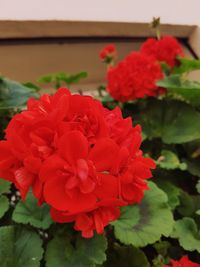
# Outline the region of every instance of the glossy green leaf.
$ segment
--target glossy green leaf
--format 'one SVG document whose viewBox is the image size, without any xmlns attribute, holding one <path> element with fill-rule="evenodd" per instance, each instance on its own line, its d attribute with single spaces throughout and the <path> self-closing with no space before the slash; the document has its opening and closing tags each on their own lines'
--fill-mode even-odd
<svg viewBox="0 0 200 267">
<path fill-rule="evenodd" d="M 127 244 L 131 244 L 137 247 L 142 247 L 155 242 L 159 240 L 162 235 L 167 236 L 171 233 L 173 226 L 173 216 L 169 206 L 168 205 L 168 200 L 167 195 L 152 182 L 149 182 L 150 190 L 145 192 L 145 196 L 140 205 L 129 206 L 121 208 L 121 215 L 119 219 L 113 223 L 114 227 L 115 235 L 122 243 Z"/>
<path fill-rule="evenodd" d="M 0 267 L 40 267 L 40 261 L 42 257 L 43 253 L 42 242 L 39 236 L 34 232 L 22 228 L 11 226 L 6 226 L 4 227 L 0 227 Z"/>
<path fill-rule="evenodd" d="M 199 70 L 200 68 L 200 60 L 195 59 L 179 58 L 178 61 L 179 61 L 179 65 L 173 68 L 173 73 L 176 74 L 181 74 L 186 72 L 190 72 L 195 70 Z"/>
<path fill-rule="evenodd" d="M 157 183 L 160 188 L 167 194 L 168 198 L 168 203 L 172 210 L 174 210 L 180 203 L 180 199 L 179 199 L 181 192 L 179 188 L 171 183 L 171 182 L 163 180 L 159 180 Z"/>
<path fill-rule="evenodd" d="M 156 162 L 158 167 L 169 170 L 178 169 L 182 170 L 186 170 L 187 166 L 186 163 L 181 163 L 179 159 L 175 153 L 171 151 L 167 150 L 162 150 L 159 158 Z"/>
<path fill-rule="evenodd" d="M 9 208 L 9 202 L 7 197 L 5 196 L 0 196 L 0 218 L 2 218 Z"/>
<path fill-rule="evenodd" d="M 164 143 L 171 144 L 171 143 L 178 144 L 189 142 L 200 138 L 200 113 L 195 110 L 194 108 L 183 102 L 175 101 L 169 101 L 153 100 L 148 102 L 147 106 L 141 112 L 138 121 L 142 126 L 144 133 L 147 135 L 148 139 L 157 138 L 161 138 Z"/>
<path fill-rule="evenodd" d="M 192 218 L 185 217 L 185 218 L 179 220 L 175 222 L 174 228 L 172 233 L 171 236 L 172 238 L 176 238 L 178 239 L 180 244 L 184 249 L 189 251 L 193 251 L 197 250 L 200 254 L 200 233 L 195 222 Z"/>
<path fill-rule="evenodd" d="M 167 77 L 166 77 L 162 80 L 158 81 L 157 84 L 159 86 L 167 89 L 168 93 L 169 93 L 176 98 L 184 100 L 196 106 L 199 106 L 200 104 L 200 83 L 182 79 L 180 75 L 172 75 Z"/>
<path fill-rule="evenodd" d="M 53 222 L 50 217 L 50 211 L 49 207 L 45 204 L 39 207 L 37 203 L 37 199 L 33 196 L 31 192 L 29 192 L 27 196 L 26 200 L 24 203 L 22 200 L 17 204 L 13 213 L 12 219 L 16 222 L 19 223 L 27 224 L 29 223 L 33 226 L 38 228 L 47 229 Z"/>
<path fill-rule="evenodd" d="M 112 250 L 108 251 L 108 255 L 107 260 L 103 265 L 103 267 L 146 267 L 150 267 L 150 263 L 149 263 L 147 258 L 143 251 L 141 249 L 133 247 L 134 246 L 121 246 L 117 244 L 116 243 L 114 247 Z"/>
<path fill-rule="evenodd" d="M 98 264 L 102 264 L 106 260 L 106 256 L 105 251 L 107 247 L 107 243 L 105 237 L 102 235 L 95 235 L 93 238 L 87 239 L 79 237 L 76 241 L 75 247 L 73 246 L 67 236 L 65 234 L 61 236 L 57 236 L 52 240 L 48 244 L 45 258 L 46 260 L 46 267 L 94 267 Z"/>
<path fill-rule="evenodd" d="M 27 87 L 17 82 L 4 78 L 0 78 L 0 109 L 15 108 L 20 108 L 26 104 L 27 100 L 31 97 L 35 97 L 37 98 L 39 96 L 35 89 Z"/>
<path fill-rule="evenodd" d="M 10 189 L 11 183 L 5 180 L 1 179 L 0 180 L 0 195 L 4 193 L 9 193 L 10 191 Z"/>
</svg>

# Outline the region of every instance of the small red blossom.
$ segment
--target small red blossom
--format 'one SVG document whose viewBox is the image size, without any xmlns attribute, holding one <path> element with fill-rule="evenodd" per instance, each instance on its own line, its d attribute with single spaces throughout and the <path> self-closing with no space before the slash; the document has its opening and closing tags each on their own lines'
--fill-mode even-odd
<svg viewBox="0 0 200 267">
<path fill-rule="evenodd" d="M 156 85 L 156 81 L 163 78 L 163 74 L 160 67 L 159 63 L 154 60 L 151 56 L 146 55 L 139 52 L 133 52 L 130 54 L 116 66 L 108 68 L 107 79 L 107 90 L 114 99 L 124 102 L 130 100 L 134 100 L 139 98 L 143 98 L 146 96 L 155 96 L 159 94 L 160 88 Z"/>
<path fill-rule="evenodd" d="M 116 53 L 116 48 L 114 44 L 109 44 L 103 48 L 100 52 L 99 54 L 99 58 L 103 61 L 107 62 L 105 63 L 110 63 L 116 55 L 117 51 Z"/>
<path fill-rule="evenodd" d="M 170 67 L 174 67 L 177 63 L 177 58 L 178 56 L 183 57 L 184 55 L 183 50 L 180 44 L 177 40 L 177 39 L 171 36 L 165 36 L 159 40 L 152 38 L 147 39 L 143 44 L 141 48 L 141 52 L 148 55 L 152 56 L 158 61 L 167 63 Z"/>
<path fill-rule="evenodd" d="M 152 159 L 144 158 L 140 149 L 141 141 L 141 129 L 139 125 L 133 127 L 131 118 L 123 119 L 120 108 L 110 111 L 102 106 L 100 102 L 88 96 L 72 95 L 67 89 L 61 88 L 52 97 L 48 94 L 41 96 L 39 100 L 29 99 L 26 109 L 13 117 L 6 130 L 5 140 L 0 141 L 0 177 L 13 182 L 20 192 L 24 201 L 30 188 L 40 204 L 46 202 L 51 208 L 51 215 L 54 221 L 61 223 L 74 222 L 74 229 L 82 232 L 82 236 L 87 238 L 92 237 L 95 230 L 98 234 L 103 233 L 105 227 L 120 216 L 120 207 L 130 204 L 139 203 L 143 197 L 144 191 L 148 189 L 146 180 L 152 176 L 150 169 L 156 168 Z"/>
<path fill-rule="evenodd" d="M 179 261 L 171 260 L 171 265 L 172 263 L 171 267 L 196 267 L 200 267 L 200 264 L 196 263 L 193 262 L 188 259 L 188 256 L 183 256 Z M 161 267 L 170 267 L 169 265 L 164 265 Z"/>
</svg>

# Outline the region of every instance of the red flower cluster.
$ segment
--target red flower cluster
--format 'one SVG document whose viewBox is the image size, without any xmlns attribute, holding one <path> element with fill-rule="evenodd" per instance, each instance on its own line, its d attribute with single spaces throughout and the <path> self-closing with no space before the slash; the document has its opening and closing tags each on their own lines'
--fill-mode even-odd
<svg viewBox="0 0 200 267">
<path fill-rule="evenodd" d="M 106 62 L 110 63 L 110 62 L 116 55 L 116 48 L 113 44 L 109 44 L 103 48 L 100 52 L 99 55 L 100 59 Z"/>
<path fill-rule="evenodd" d="M 38 100 L 32 99 L 28 101 L 27 110 L 21 112 L 13 117 L 6 130 L 6 140 L 0 141 L 0 177 L 13 182 L 20 191 L 22 198 L 26 199 L 27 190 L 32 189 L 34 195 L 40 203 L 45 202 L 50 205 L 52 218 L 57 222 L 75 222 L 74 228 L 82 232 L 82 236 L 89 238 L 93 236 L 94 229 L 100 235 L 103 231 L 105 226 L 120 216 L 119 207 L 126 205 L 140 202 L 147 187 L 145 180 L 151 177 L 150 168 L 154 168 L 155 164 L 151 159 L 143 157 L 140 149 L 141 141 L 141 130 L 139 125 L 132 127 L 131 118 L 123 119 L 119 107 L 112 111 L 105 109 L 100 102 L 88 96 L 73 95 L 65 88 L 58 90 L 54 96 L 44 95 Z"/>
<path fill-rule="evenodd" d="M 178 261 L 171 260 L 172 266 L 173 267 L 200 267 L 200 264 L 196 263 L 193 262 L 189 260 L 187 256 L 184 256 Z M 171 266 L 165 265 L 162 266 L 165 267 L 169 267 Z"/>
<path fill-rule="evenodd" d="M 155 57 L 156 60 L 167 63 L 169 66 L 174 67 L 177 63 L 177 56 L 183 56 L 183 50 L 181 46 L 178 41 L 174 37 L 170 36 L 165 36 L 167 37 L 164 37 L 159 40 L 153 38 L 149 38 L 146 42 L 144 42 L 141 48 L 141 52 L 148 55 Z"/>
<path fill-rule="evenodd" d="M 139 98 L 143 98 L 146 96 L 157 96 L 160 92 L 160 88 L 155 85 L 156 81 L 163 78 L 163 74 L 160 66 L 158 62 L 154 60 L 151 56 L 146 55 L 139 52 L 134 52 L 129 55 L 116 66 L 108 68 L 107 79 L 108 83 L 107 86 L 107 90 L 113 98 L 122 102 L 129 100 L 134 100 Z"/>
</svg>

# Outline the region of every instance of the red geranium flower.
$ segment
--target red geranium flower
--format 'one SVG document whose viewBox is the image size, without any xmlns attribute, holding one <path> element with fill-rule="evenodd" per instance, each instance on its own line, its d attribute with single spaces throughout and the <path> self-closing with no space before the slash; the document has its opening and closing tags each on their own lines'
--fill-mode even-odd
<svg viewBox="0 0 200 267">
<path fill-rule="evenodd" d="M 200 267 L 200 264 L 196 263 L 193 262 L 188 259 L 188 256 L 183 256 L 179 261 L 171 260 L 172 267 Z M 163 267 L 171 267 L 168 265 L 163 265 Z"/>
<path fill-rule="evenodd" d="M 114 44 L 109 44 L 107 45 L 101 50 L 99 54 L 99 58 L 103 61 L 107 62 L 105 63 L 110 63 L 116 55 L 117 51 L 116 53 L 116 48 Z"/>
<path fill-rule="evenodd" d="M 120 207 L 126 205 L 140 202 L 147 187 L 145 180 L 151 177 L 150 169 L 156 166 L 151 159 L 144 158 L 140 149 L 141 141 L 141 129 L 139 125 L 133 127 L 131 118 L 123 119 L 119 107 L 112 111 L 105 109 L 99 101 L 87 96 L 73 95 L 66 89 L 59 89 L 54 96 L 44 95 L 38 100 L 32 99 L 28 101 L 27 110 L 21 112 L 13 117 L 6 130 L 6 140 L 0 141 L 0 177 L 13 182 L 20 192 L 24 201 L 27 193 L 31 188 L 40 205 L 43 201 L 50 205 L 52 218 L 57 222 L 63 223 L 68 222 L 74 222 L 74 227 L 77 231 L 81 231 L 83 236 L 87 238 L 93 236 L 94 229 L 100 235 L 103 231 L 105 226 L 120 216 Z"/>
<path fill-rule="evenodd" d="M 143 98 L 146 96 L 155 96 L 159 94 L 160 89 L 156 85 L 156 81 L 162 79 L 163 75 L 160 65 L 151 57 L 147 55 L 143 54 L 139 52 L 134 52 L 129 55 L 116 66 L 108 68 L 107 79 L 108 83 L 107 86 L 107 90 L 114 99 L 124 102 L 128 100 L 134 100 L 139 98 Z"/>
<path fill-rule="evenodd" d="M 148 55 L 155 57 L 158 61 L 167 63 L 169 66 L 174 67 L 177 63 L 177 57 L 179 56 L 183 57 L 184 55 L 183 50 L 177 39 L 171 36 L 168 36 L 164 37 L 159 40 L 152 38 L 147 39 L 143 44 L 141 48 L 141 52 Z"/>
</svg>

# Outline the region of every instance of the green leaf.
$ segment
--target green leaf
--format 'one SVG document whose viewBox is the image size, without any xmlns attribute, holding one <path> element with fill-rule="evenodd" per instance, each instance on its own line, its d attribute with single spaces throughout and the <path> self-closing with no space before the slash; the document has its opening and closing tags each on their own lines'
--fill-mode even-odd
<svg viewBox="0 0 200 267">
<path fill-rule="evenodd" d="M 169 101 L 153 100 L 148 102 L 147 106 L 140 112 L 140 116 L 138 121 L 142 126 L 144 132 L 149 139 L 156 138 L 162 138 L 163 142 L 169 144 L 173 143 L 178 144 L 189 142 L 200 138 L 200 113 L 195 110 L 194 108 L 183 102 L 177 101 Z"/>
<path fill-rule="evenodd" d="M 200 194 L 200 179 L 197 183 L 196 188 L 198 193 Z"/>
<path fill-rule="evenodd" d="M 49 83 L 53 81 L 54 79 L 53 75 L 51 74 L 47 75 L 45 75 L 39 78 L 38 81 L 38 82 L 43 83 Z"/>
<path fill-rule="evenodd" d="M 192 197 L 194 205 L 194 214 L 192 215 L 195 215 L 196 211 L 196 210 L 200 209 L 200 195 L 194 195 L 190 196 Z"/>
<path fill-rule="evenodd" d="M 35 233 L 26 229 L 12 226 L 7 226 L 3 227 L 0 227 L 0 267 L 40 267 L 40 261 L 43 255 L 42 242 L 38 235 Z"/>
<path fill-rule="evenodd" d="M 5 196 L 0 196 L 0 218 L 2 218 L 9 208 L 9 202 L 7 197 Z"/>
<path fill-rule="evenodd" d="M 106 262 L 103 265 L 103 267 L 146 267 L 150 267 L 150 265 L 147 258 L 142 250 L 138 248 L 136 248 L 132 246 L 121 246 L 117 244 L 115 244 L 114 249 L 110 250 L 108 254 L 108 258 Z"/>
<path fill-rule="evenodd" d="M 37 203 L 37 199 L 33 196 L 31 192 L 28 193 L 28 194 L 25 202 L 21 201 L 17 204 L 13 213 L 12 219 L 16 222 L 19 223 L 27 224 L 29 223 L 33 226 L 39 228 L 46 229 L 53 223 L 50 217 L 50 214 L 48 205 L 44 204 L 43 205 L 39 207 Z"/>
<path fill-rule="evenodd" d="M 172 182 L 161 180 L 160 179 L 157 183 L 160 188 L 167 194 L 168 198 L 168 203 L 172 210 L 174 210 L 180 203 L 180 198 L 179 200 L 180 193 L 181 193 L 179 188 L 171 183 Z"/>
<path fill-rule="evenodd" d="M 114 99 L 108 94 L 104 94 L 104 95 L 97 97 L 95 97 L 103 103 L 104 104 L 108 104 L 106 103 L 112 102 L 110 103 L 114 102 Z"/>
<path fill-rule="evenodd" d="M 79 237 L 77 238 L 75 246 L 73 246 L 67 236 L 66 234 L 61 236 L 57 236 L 52 240 L 48 244 L 46 253 L 45 257 L 46 261 L 46 267 L 94 267 L 98 264 L 102 264 L 106 259 L 105 251 L 107 247 L 107 243 L 105 237 L 101 235 L 96 235 L 90 239 L 86 239 Z"/>
<path fill-rule="evenodd" d="M 175 97 L 186 101 L 196 106 L 199 106 L 200 104 L 200 83 L 187 80 L 183 80 L 180 75 L 172 75 L 167 77 L 166 77 L 162 80 L 158 81 L 157 84 L 159 86 L 167 89 L 168 93 L 173 94 L 171 95 Z"/>
<path fill-rule="evenodd" d="M 171 233 L 173 225 L 173 218 L 172 213 L 167 203 L 168 201 L 166 194 L 160 189 L 152 182 L 149 183 L 150 190 L 145 192 L 145 196 L 140 205 L 129 206 L 121 208 L 121 214 L 120 219 L 113 223 L 115 232 L 115 236 L 124 244 L 131 244 L 137 247 L 142 247 L 155 242 L 159 240 L 162 235 L 167 236 Z"/>
<path fill-rule="evenodd" d="M 170 243 L 167 241 L 158 241 L 160 242 L 156 242 L 153 246 L 156 250 L 158 254 L 162 255 L 163 257 L 167 256 L 169 248 L 170 248 Z"/>
<path fill-rule="evenodd" d="M 163 62 L 160 63 L 163 73 L 167 76 L 170 75 L 171 71 L 171 67 L 167 64 Z"/>
<path fill-rule="evenodd" d="M 0 195 L 4 193 L 9 193 L 10 191 L 10 189 L 11 183 L 5 180 L 1 179 L 0 180 Z"/>
<path fill-rule="evenodd" d="M 162 267 L 165 263 L 167 259 L 168 262 L 169 258 L 169 250 L 171 249 L 171 245 L 170 242 L 166 241 L 160 241 L 153 244 L 153 246 L 155 249 L 157 253 L 157 255 L 153 260 L 153 266 L 156 267 Z"/>
<path fill-rule="evenodd" d="M 164 169 L 171 170 L 175 169 L 186 170 L 187 166 L 186 163 L 181 163 L 179 159 L 176 154 L 171 151 L 167 150 L 162 150 L 161 152 L 161 156 L 159 158 L 156 162 L 159 167 Z"/>
<path fill-rule="evenodd" d="M 4 78 L 0 78 L 0 109 L 15 108 L 20 108 L 26 104 L 27 100 L 31 97 L 35 97 L 37 98 L 39 96 L 38 93 L 36 93 L 35 89 L 27 87 L 17 82 Z"/>
<path fill-rule="evenodd" d="M 197 250 L 200 254 L 200 234 L 198 231 L 197 226 L 195 222 L 192 218 L 185 217 L 185 218 L 179 220 L 175 222 L 174 228 L 172 233 L 171 236 L 172 238 L 176 238 L 178 239 L 180 244 L 184 249 L 189 251 L 193 251 Z"/>
<path fill-rule="evenodd" d="M 23 83 L 24 86 L 34 89 L 36 91 L 40 91 L 41 89 L 41 88 L 34 84 L 30 82 Z"/>
<path fill-rule="evenodd" d="M 200 215 L 200 209 L 195 212 L 197 213 L 195 214 Z"/>
<path fill-rule="evenodd" d="M 177 209 L 180 215 L 181 214 L 183 216 L 192 216 L 194 214 L 195 210 L 195 204 L 193 199 L 191 195 L 190 195 L 186 192 L 182 190 L 181 189 L 179 198 L 180 200 L 180 205 Z"/>
<path fill-rule="evenodd" d="M 59 73 L 50 74 L 43 76 L 40 78 L 39 78 L 38 82 L 43 83 L 50 83 L 54 82 L 55 83 L 55 87 L 58 88 L 61 86 L 62 82 L 66 83 L 67 86 L 69 86 L 74 83 L 78 83 L 81 79 L 87 78 L 88 75 L 87 72 L 82 72 L 75 74 L 70 74 L 62 72 L 57 72 Z"/>
<path fill-rule="evenodd" d="M 197 159 L 189 159 L 185 160 L 185 161 L 187 165 L 187 169 L 191 174 L 195 176 L 200 177 L 200 167 L 199 169 L 200 163 L 200 158 L 195 158 Z"/>
<path fill-rule="evenodd" d="M 67 85 L 71 85 L 73 83 L 77 83 L 82 79 L 87 78 L 88 76 L 87 72 L 82 72 L 72 75 L 70 75 L 66 78 L 63 80 L 65 81 Z"/>
<path fill-rule="evenodd" d="M 181 74 L 186 72 L 190 72 L 195 70 L 199 70 L 200 68 L 200 60 L 195 59 L 179 58 L 178 57 L 179 64 L 180 62 L 179 66 L 173 68 L 173 73 L 176 74 Z"/>
</svg>

